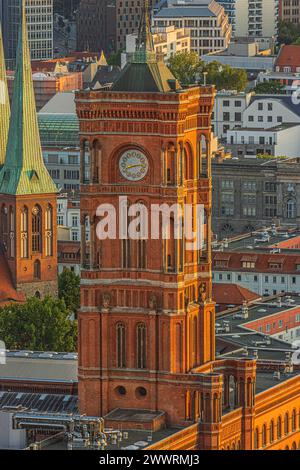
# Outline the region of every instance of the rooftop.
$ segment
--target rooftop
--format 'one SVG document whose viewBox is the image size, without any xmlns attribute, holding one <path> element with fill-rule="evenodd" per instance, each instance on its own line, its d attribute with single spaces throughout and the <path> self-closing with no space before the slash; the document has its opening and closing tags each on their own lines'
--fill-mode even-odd
<svg viewBox="0 0 300 470">
<path fill-rule="evenodd" d="M 274 322 L 282 312 L 282 318 L 293 317 L 300 313 L 300 296 L 296 295 L 282 296 L 277 299 L 268 299 L 256 301 L 252 304 L 247 306 L 245 311 L 245 306 L 239 309 L 235 308 L 217 314 L 216 327 L 216 334 L 218 357 L 226 356 L 245 357 L 255 357 L 260 361 L 277 361 L 282 364 L 290 361 L 292 356 L 295 352 L 295 348 L 288 342 L 274 337 L 269 334 L 256 330 L 259 320 L 262 320 L 261 324 L 265 324 L 264 319 L 270 318 L 270 323 Z M 282 331 L 288 327 L 286 322 L 282 322 Z M 221 339 L 221 344 L 217 344 Z"/>
<path fill-rule="evenodd" d="M 0 371 L 0 380 L 10 380 L 48 382 L 77 383 L 77 354 L 75 353 L 38 352 L 26 351 L 7 351 L 6 356 L 6 364 L 1 364 Z"/>
<path fill-rule="evenodd" d="M 196 18 L 200 17 L 209 18 L 217 16 L 221 11 L 222 7 L 214 1 L 210 0 L 197 0 L 196 4 L 184 4 L 169 5 L 168 7 L 162 8 L 157 14 L 156 12 L 155 18 L 179 18 L 190 17 Z"/>
<path fill-rule="evenodd" d="M 298 255 L 300 260 L 299 248 L 300 242 L 300 232 L 296 230 L 296 228 L 287 226 L 276 229 L 275 227 L 271 227 L 246 234 L 237 237 L 225 239 L 219 242 L 214 242 L 214 248 L 215 256 L 220 256 L 216 253 L 237 252 L 242 255 L 243 252 L 274 254 L 278 254 Z"/>
</svg>

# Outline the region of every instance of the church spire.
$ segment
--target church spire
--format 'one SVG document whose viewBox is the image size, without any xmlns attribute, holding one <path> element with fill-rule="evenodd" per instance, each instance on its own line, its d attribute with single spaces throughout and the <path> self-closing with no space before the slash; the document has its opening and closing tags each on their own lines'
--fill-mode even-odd
<svg viewBox="0 0 300 470">
<path fill-rule="evenodd" d="M 35 100 L 32 77 L 26 20 L 25 0 L 22 0 L 22 17 L 20 26 L 19 39 L 17 53 L 17 62 L 13 90 L 12 111 L 8 139 L 5 162 L 0 175 L 0 193 L 5 194 L 19 195 L 36 194 L 52 194 L 58 191 L 48 172 L 44 164 L 43 159 L 38 126 Z"/>
<path fill-rule="evenodd" d="M 154 46 L 153 39 L 151 31 L 151 24 L 150 15 L 149 0 L 145 0 L 140 24 L 139 29 L 137 44 L 137 51 L 140 51 L 154 53 Z"/>
<path fill-rule="evenodd" d="M 9 97 L 8 92 L 6 74 L 6 69 L 5 64 L 3 43 L 1 23 L 0 24 L 0 167 L 4 164 L 6 149 L 8 134 L 9 127 L 10 109 Z"/>
</svg>

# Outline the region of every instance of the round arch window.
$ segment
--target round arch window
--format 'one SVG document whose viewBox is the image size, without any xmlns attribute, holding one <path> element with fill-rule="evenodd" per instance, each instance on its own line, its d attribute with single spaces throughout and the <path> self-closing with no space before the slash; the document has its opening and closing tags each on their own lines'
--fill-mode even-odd
<svg viewBox="0 0 300 470">
<path fill-rule="evenodd" d="M 116 394 L 120 396 L 125 396 L 127 392 L 126 393 L 126 388 L 123 386 L 118 386 L 115 390 Z"/>
<path fill-rule="evenodd" d="M 136 397 L 140 399 L 145 398 L 147 395 L 147 390 L 143 387 L 138 387 L 136 390 Z"/>
</svg>

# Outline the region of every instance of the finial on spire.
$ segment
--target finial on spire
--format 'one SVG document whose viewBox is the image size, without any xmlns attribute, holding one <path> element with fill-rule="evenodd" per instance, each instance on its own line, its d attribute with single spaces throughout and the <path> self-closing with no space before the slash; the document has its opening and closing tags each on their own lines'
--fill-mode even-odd
<svg viewBox="0 0 300 470">
<path fill-rule="evenodd" d="M 140 23 L 137 44 L 137 51 L 154 52 L 154 46 L 153 39 L 151 31 L 151 26 L 150 13 L 149 0 L 144 0 L 144 6 L 142 12 L 141 22 Z"/>
</svg>

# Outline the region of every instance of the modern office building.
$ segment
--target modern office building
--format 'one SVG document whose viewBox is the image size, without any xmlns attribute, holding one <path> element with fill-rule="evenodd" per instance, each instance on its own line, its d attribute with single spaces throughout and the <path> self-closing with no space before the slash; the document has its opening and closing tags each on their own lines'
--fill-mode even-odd
<svg viewBox="0 0 300 470">
<path fill-rule="evenodd" d="M 226 0 L 220 0 L 217 2 L 223 6 L 229 18 L 230 23 L 232 24 L 233 36 L 246 37 L 250 37 L 259 39 L 263 48 L 265 42 L 268 42 L 268 38 L 276 37 L 279 17 L 279 0 Z M 288 0 L 288 3 L 294 4 L 296 0 L 290 1 Z M 282 1 L 286 4 L 286 0 Z"/>
<path fill-rule="evenodd" d="M 131 0 L 127 1 L 121 0 L 116 0 L 116 40 L 117 50 L 125 50 L 126 46 L 126 36 L 129 34 L 135 33 L 138 31 L 144 2 L 137 0 Z M 149 0 L 149 9 L 153 8 L 161 2 L 158 0 Z"/>
<path fill-rule="evenodd" d="M 27 19 L 29 44 L 32 60 L 40 60 L 52 58 L 53 54 L 53 0 L 25 0 L 26 6 L 26 15 Z M 21 6 L 22 0 L 5 0 L 3 3 L 3 29 L 6 60 L 10 67 L 15 67 L 15 58 L 18 41 L 18 34 L 21 18 Z"/>
<path fill-rule="evenodd" d="M 78 50 L 83 51 L 98 52 L 103 50 L 108 53 L 109 53 L 115 50 L 116 30 L 116 0 L 81 0 L 79 4 L 77 23 L 77 44 Z"/>
</svg>

